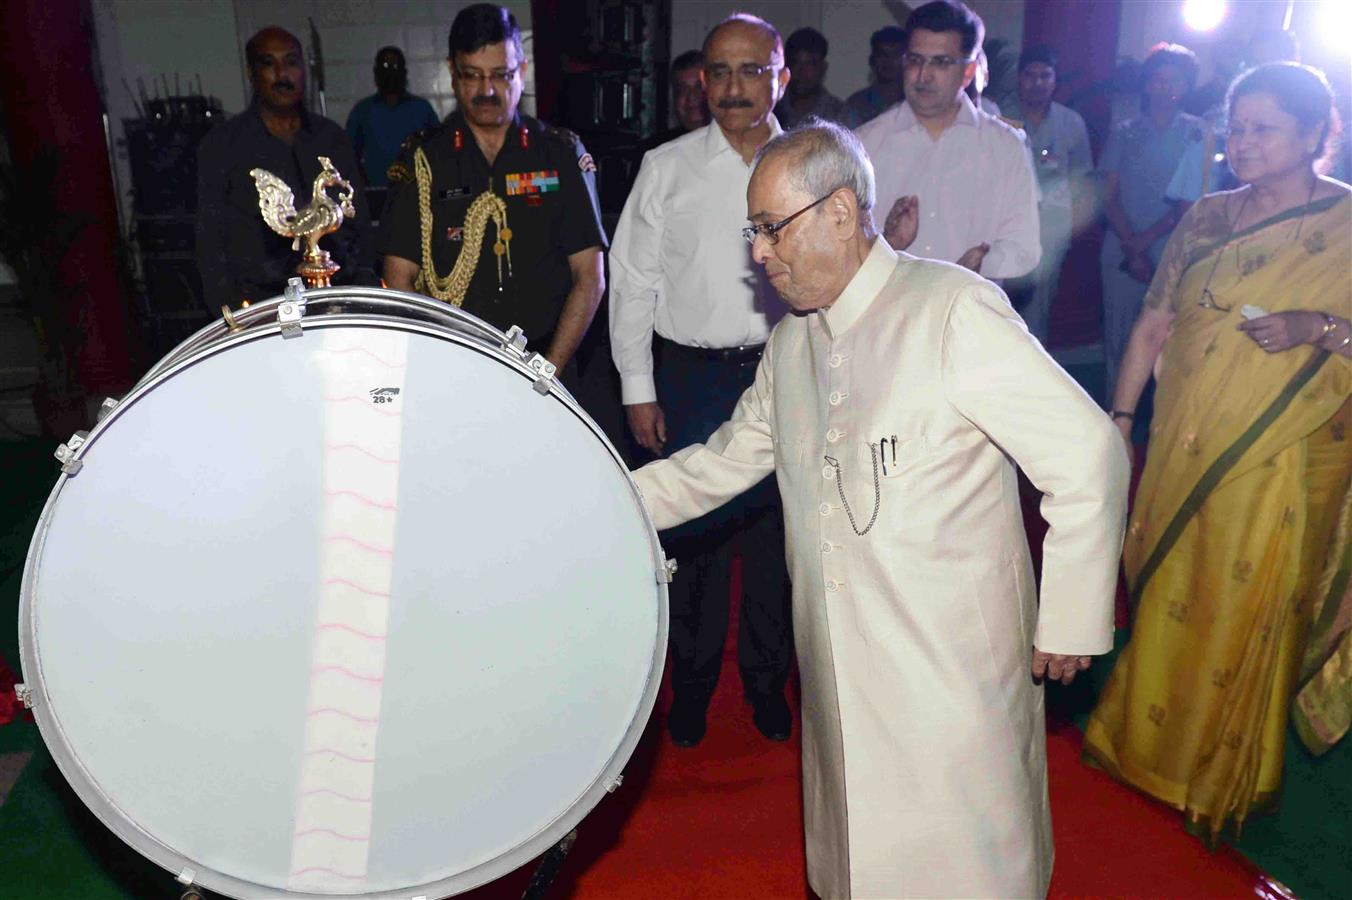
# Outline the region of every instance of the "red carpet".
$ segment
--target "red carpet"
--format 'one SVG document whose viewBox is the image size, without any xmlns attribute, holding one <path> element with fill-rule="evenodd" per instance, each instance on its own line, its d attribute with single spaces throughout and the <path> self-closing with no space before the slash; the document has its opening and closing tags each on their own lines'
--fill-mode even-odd
<svg viewBox="0 0 1352 900">
<path fill-rule="evenodd" d="M 674 748 L 663 730 L 670 691 L 664 688 L 657 710 L 616 794 L 605 800 L 578 828 L 578 840 L 549 896 L 560 898 L 808 898 L 802 839 L 798 733 L 786 744 L 769 743 L 756 732 L 741 696 L 734 658 L 728 657 L 710 711 L 708 736 L 696 749 Z M 1049 729 L 1048 752 L 1057 858 L 1051 897 L 1253 897 L 1260 877 L 1241 856 L 1227 849 L 1213 855 L 1183 831 L 1179 816 L 1079 763 L 1080 733 L 1069 725 Z M 519 897 L 530 874 L 527 869 L 467 895 L 478 900 Z"/>
</svg>

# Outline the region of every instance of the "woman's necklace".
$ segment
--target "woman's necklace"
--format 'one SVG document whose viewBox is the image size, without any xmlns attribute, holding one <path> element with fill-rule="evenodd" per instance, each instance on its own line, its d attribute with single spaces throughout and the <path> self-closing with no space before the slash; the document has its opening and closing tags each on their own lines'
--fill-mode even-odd
<svg viewBox="0 0 1352 900">
<path fill-rule="evenodd" d="M 1239 224 L 1242 220 L 1249 201 L 1253 194 L 1253 189 L 1251 185 L 1246 192 L 1234 219 L 1230 221 L 1226 236 L 1216 256 L 1201 293 L 1198 305 L 1203 308 L 1226 312 L 1233 310 L 1233 305 L 1223 306 L 1217 303 L 1210 287 L 1213 278 Z M 1314 176 L 1298 222 L 1290 241 L 1298 240 L 1319 179 Z M 1235 243 L 1235 257 L 1236 270 L 1242 273 L 1242 268 L 1238 243 Z"/>
</svg>

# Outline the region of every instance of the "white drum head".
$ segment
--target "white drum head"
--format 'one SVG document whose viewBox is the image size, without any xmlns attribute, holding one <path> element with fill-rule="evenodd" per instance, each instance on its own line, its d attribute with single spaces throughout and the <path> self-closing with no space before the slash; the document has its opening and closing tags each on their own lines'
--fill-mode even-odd
<svg viewBox="0 0 1352 900">
<path fill-rule="evenodd" d="M 171 872 L 233 897 L 448 897 L 520 867 L 571 829 L 615 782 L 652 708 L 665 647 L 666 613 L 660 549 L 636 491 L 612 449 L 566 394 L 539 395 L 521 364 L 504 351 L 432 325 L 339 315 L 310 321 L 299 339 L 246 333 L 200 353 L 139 387 L 90 437 L 79 473 L 61 478 L 45 510 L 27 564 L 21 610 L 24 669 L 44 736 L 81 798 L 120 836 Z"/>
</svg>

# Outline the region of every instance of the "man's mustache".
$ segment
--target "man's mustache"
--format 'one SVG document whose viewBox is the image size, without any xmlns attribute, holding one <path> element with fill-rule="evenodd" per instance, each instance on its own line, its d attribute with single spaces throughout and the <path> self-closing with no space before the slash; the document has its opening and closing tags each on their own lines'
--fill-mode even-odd
<svg viewBox="0 0 1352 900">
<path fill-rule="evenodd" d="M 744 98 L 724 98 L 717 103 L 717 107 L 724 110 L 746 108 L 752 108 L 754 105 L 751 100 Z"/>
<path fill-rule="evenodd" d="M 479 106 L 502 106 L 502 101 L 500 97 L 489 95 L 476 96 L 472 100 L 472 105 Z"/>
</svg>

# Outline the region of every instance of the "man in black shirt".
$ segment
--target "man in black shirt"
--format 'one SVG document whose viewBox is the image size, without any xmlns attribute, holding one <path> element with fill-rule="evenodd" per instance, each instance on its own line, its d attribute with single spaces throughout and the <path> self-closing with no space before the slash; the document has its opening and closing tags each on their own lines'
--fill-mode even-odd
<svg viewBox="0 0 1352 900">
<path fill-rule="evenodd" d="M 526 63 L 517 22 L 509 11 L 486 3 L 463 9 L 455 18 L 449 36 L 449 62 L 458 108 L 438 129 L 410 142 L 390 172 L 390 192 L 380 226 L 385 281 L 390 288 L 451 296 L 431 283 L 448 277 L 463 251 L 478 250 L 478 262 L 462 301 L 462 309 L 501 329 L 520 325 L 532 349 L 543 354 L 561 370 L 569 363 L 591 322 L 604 289 L 602 252 L 607 243 L 600 220 L 592 159 L 575 135 L 518 113 Z M 466 247 L 468 208 L 487 191 L 506 204 L 506 230 L 487 222 L 478 248 Z M 430 172 L 425 223 L 418 183 L 419 156 Z"/>
<path fill-rule="evenodd" d="M 198 204 L 196 230 L 196 255 L 206 300 L 213 309 L 221 305 L 237 306 L 241 300 L 259 301 L 280 294 L 300 259 L 289 238 L 280 237 L 266 225 L 259 210 L 257 189 L 250 171 L 257 167 L 270 171 L 290 186 L 298 208 L 309 203 L 313 181 L 323 168 L 317 158 L 326 155 L 344 177 L 356 184 L 360 172 L 347 135 L 339 125 L 304 109 L 305 79 L 302 48 L 297 38 L 280 28 L 268 27 L 255 34 L 246 45 L 248 72 L 255 96 L 249 108 L 207 134 L 198 148 Z M 377 284 L 372 257 L 369 215 L 361 191 L 355 192 L 356 216 L 320 243 L 341 267 L 334 283 Z"/>
</svg>

